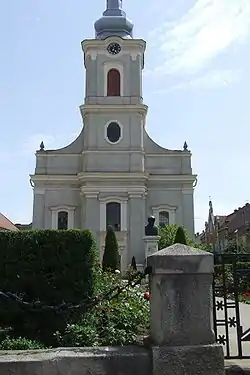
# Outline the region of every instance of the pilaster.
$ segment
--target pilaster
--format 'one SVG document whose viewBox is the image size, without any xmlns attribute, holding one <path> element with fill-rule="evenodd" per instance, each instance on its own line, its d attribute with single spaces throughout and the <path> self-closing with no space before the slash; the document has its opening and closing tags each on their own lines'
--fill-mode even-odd
<svg viewBox="0 0 250 375">
<path fill-rule="evenodd" d="M 194 235 L 194 200 L 193 196 L 194 192 L 193 191 L 193 187 L 189 188 L 183 188 L 182 190 L 183 204 L 183 211 L 182 209 L 183 215 L 183 223 L 184 227 L 188 230 L 189 236 L 193 237 Z"/>
<path fill-rule="evenodd" d="M 138 193 L 131 192 L 129 195 L 129 237 L 128 260 L 129 263 L 134 255 L 136 260 L 138 265 L 144 265 L 145 261 L 144 240 L 143 242 L 146 211 L 145 193 Z"/>
<path fill-rule="evenodd" d="M 45 224 L 45 195 L 46 191 L 45 188 L 38 187 L 34 187 L 33 190 L 33 212 L 32 229 L 39 229 L 44 228 Z"/>
<path fill-rule="evenodd" d="M 99 243 L 100 223 L 100 207 L 98 199 L 98 192 L 90 192 L 84 194 L 85 198 L 85 225 L 86 229 L 88 229 L 93 233 L 95 237 L 97 242 L 97 246 L 99 247 Z"/>
</svg>

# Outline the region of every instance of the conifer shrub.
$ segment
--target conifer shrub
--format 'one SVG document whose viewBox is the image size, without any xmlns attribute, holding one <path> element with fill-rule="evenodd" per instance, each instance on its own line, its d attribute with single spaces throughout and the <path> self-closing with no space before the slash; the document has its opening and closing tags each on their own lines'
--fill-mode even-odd
<svg viewBox="0 0 250 375">
<path fill-rule="evenodd" d="M 105 239 L 105 245 L 103 257 L 102 266 L 103 270 L 106 271 L 114 272 L 118 269 L 120 268 L 120 261 L 119 256 L 118 245 L 115 233 L 112 227 L 110 225 L 107 229 L 107 231 Z"/>
<path fill-rule="evenodd" d="M 177 229 L 175 236 L 174 243 L 177 243 L 187 245 L 187 241 L 186 236 L 184 230 L 184 228 L 180 226 Z"/>
<path fill-rule="evenodd" d="M 137 271 L 137 266 L 135 257 L 133 255 L 131 263 L 131 270 L 133 271 Z"/>
</svg>

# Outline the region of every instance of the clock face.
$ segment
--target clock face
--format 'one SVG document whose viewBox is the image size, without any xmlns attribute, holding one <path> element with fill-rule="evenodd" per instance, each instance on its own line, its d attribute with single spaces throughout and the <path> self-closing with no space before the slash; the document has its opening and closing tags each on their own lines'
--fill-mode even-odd
<svg viewBox="0 0 250 375">
<path fill-rule="evenodd" d="M 117 43 L 111 43 L 107 48 L 108 52 L 113 55 L 114 55 L 118 54 L 121 50 L 121 46 Z"/>
</svg>

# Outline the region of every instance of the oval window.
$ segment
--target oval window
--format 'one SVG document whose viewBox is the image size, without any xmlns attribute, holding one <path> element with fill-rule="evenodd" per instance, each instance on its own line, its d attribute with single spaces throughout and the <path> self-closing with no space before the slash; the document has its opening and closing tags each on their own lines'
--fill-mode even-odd
<svg viewBox="0 0 250 375">
<path fill-rule="evenodd" d="M 118 142 L 121 137 L 121 129 L 118 123 L 114 122 L 112 122 L 108 125 L 106 135 L 109 142 L 114 143 Z"/>
</svg>

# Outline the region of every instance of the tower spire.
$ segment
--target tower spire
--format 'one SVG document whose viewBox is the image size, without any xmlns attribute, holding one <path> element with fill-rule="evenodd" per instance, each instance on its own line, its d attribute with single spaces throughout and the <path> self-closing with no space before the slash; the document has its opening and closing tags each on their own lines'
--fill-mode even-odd
<svg viewBox="0 0 250 375">
<path fill-rule="evenodd" d="M 118 36 L 122 38 L 132 38 L 133 28 L 133 23 L 126 17 L 126 13 L 122 8 L 122 0 L 106 0 L 106 10 L 103 12 L 103 16 L 98 20 L 95 23 L 96 39 L 104 39 L 110 36 Z"/>
</svg>

